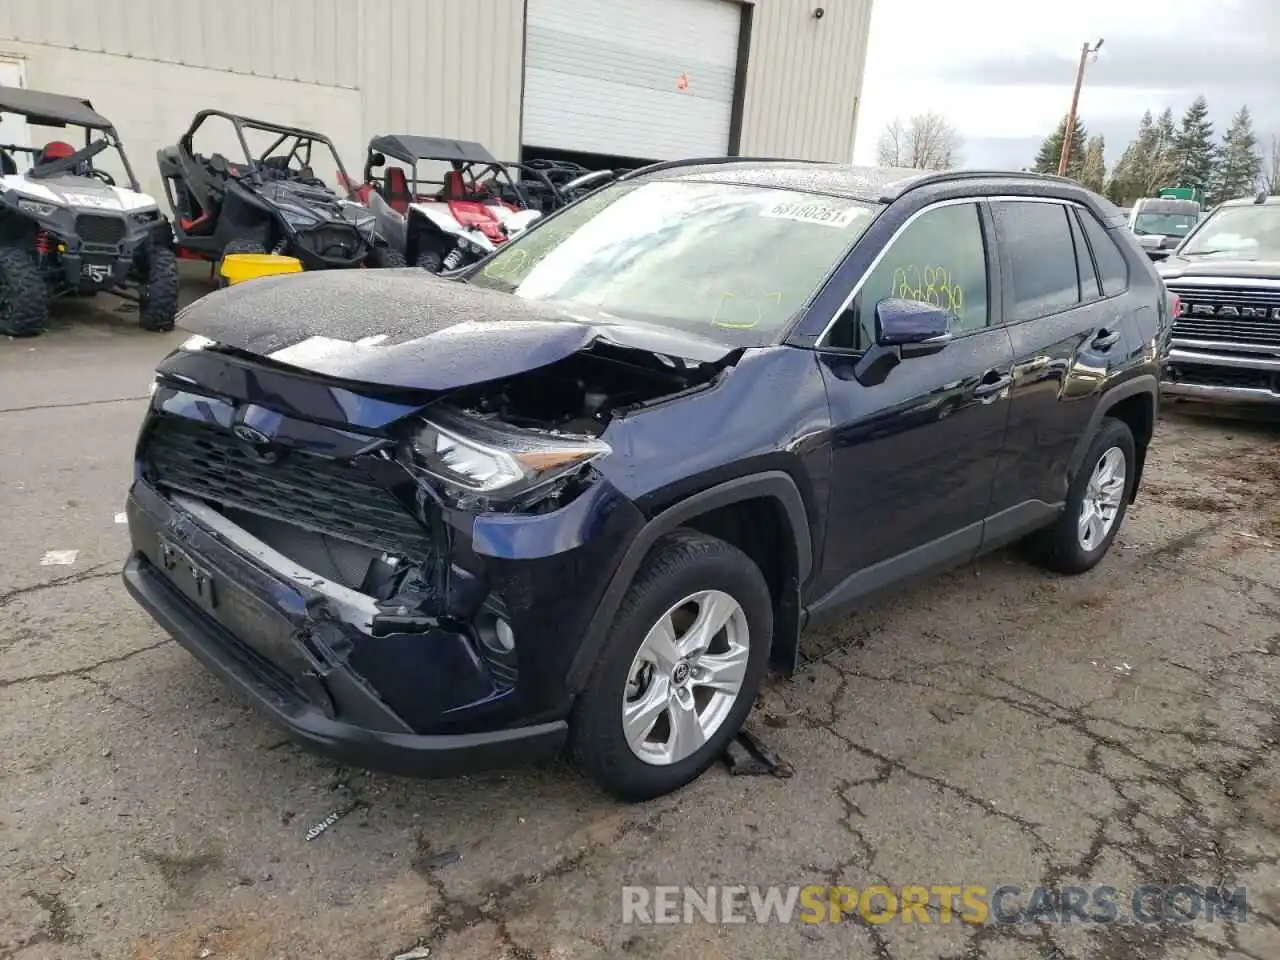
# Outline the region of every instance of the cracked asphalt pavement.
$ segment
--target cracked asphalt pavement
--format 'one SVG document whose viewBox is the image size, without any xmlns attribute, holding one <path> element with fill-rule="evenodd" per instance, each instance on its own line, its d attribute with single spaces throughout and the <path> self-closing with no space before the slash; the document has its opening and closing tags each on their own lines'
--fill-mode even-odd
<svg viewBox="0 0 1280 960">
<path fill-rule="evenodd" d="M 0 341 L 0 847 L 0 958 L 388 958 L 424 945 L 432 958 L 856 957 L 970 960 L 1160 960 L 1280 957 L 1280 426 L 1165 410 L 1142 494 L 1107 561 L 1088 575 L 1063 580 L 1037 571 L 1010 550 L 886 598 L 833 630 L 805 638 L 810 654 L 828 656 L 792 680 L 770 679 L 750 723 L 795 772 L 789 779 L 731 776 L 720 766 L 683 792 L 640 807 L 615 804 L 558 765 L 451 781 L 413 782 L 342 769 L 300 751 L 235 699 L 131 604 L 117 576 L 127 542 L 117 523 L 151 366 L 182 334 L 146 335 L 107 304 L 63 305 L 49 334 L 34 341 Z M 1142 884 L 1247 888 L 1246 922 L 1136 924 L 946 924 L 935 907 L 928 923 L 622 925 L 623 885 L 873 885 L 1115 887 L 1121 904 Z M 78 550 L 72 565 L 40 565 L 48 550 Z"/>
</svg>

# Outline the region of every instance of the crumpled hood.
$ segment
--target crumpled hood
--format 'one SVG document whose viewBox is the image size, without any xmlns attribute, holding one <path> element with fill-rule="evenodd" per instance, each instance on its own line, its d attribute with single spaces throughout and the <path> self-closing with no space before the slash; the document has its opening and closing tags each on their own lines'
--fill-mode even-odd
<svg viewBox="0 0 1280 960">
<path fill-rule="evenodd" d="M 326 376 L 348 381 L 437 392 L 499 379 L 552 364 L 600 340 L 697 363 L 718 362 L 734 351 L 734 346 L 664 327 L 579 315 L 551 304 L 527 301 L 513 295 L 482 289 L 411 268 L 399 270 L 316 271 L 247 281 L 207 295 L 186 308 L 176 321 L 182 328 L 223 345 Z"/>
<path fill-rule="evenodd" d="M 1184 258 L 1173 256 L 1157 265 L 1157 269 L 1163 280 L 1173 282 L 1183 278 L 1197 277 L 1202 278 L 1233 278 L 1280 279 L 1280 262 L 1263 260 L 1250 260 L 1232 257 L 1200 257 Z"/>
</svg>

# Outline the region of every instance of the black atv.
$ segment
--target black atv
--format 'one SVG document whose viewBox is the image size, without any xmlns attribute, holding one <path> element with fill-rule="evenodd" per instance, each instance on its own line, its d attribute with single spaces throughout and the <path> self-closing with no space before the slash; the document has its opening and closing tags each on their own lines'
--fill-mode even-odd
<svg viewBox="0 0 1280 960">
<path fill-rule="evenodd" d="M 179 281 L 169 225 L 152 198 L 142 193 L 114 127 L 84 99 L 0 85 L 0 114 L 17 115 L 36 127 L 78 128 L 85 133 L 82 148 L 57 139 L 38 147 L 25 144 L 0 144 L 0 334 L 31 337 L 45 330 L 51 298 L 106 292 L 137 303 L 141 328 L 160 332 L 172 328 L 178 305 Z M 128 186 L 118 186 L 112 174 L 94 164 L 107 151 L 113 151 L 114 166 Z"/>
<path fill-rule="evenodd" d="M 362 205 L 333 191 L 315 172 L 312 162 L 333 163 L 339 184 L 350 183 L 333 143 L 322 134 L 213 110 L 200 111 L 177 145 L 158 151 L 158 165 L 174 215 L 175 243 L 185 255 L 213 261 L 233 253 L 278 253 L 297 258 L 307 270 L 370 266 L 404 266 L 403 258 L 378 237 L 374 216 Z M 214 148 L 234 149 L 244 159 L 232 162 Z"/>
</svg>

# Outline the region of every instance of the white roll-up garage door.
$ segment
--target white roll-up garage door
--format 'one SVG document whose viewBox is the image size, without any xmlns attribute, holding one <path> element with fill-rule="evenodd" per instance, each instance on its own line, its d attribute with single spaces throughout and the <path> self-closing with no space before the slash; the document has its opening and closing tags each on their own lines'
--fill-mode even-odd
<svg viewBox="0 0 1280 960">
<path fill-rule="evenodd" d="M 649 159 L 725 155 L 728 149 L 742 7 L 727 0 L 528 0 L 522 141 L 526 146 Z"/>
</svg>

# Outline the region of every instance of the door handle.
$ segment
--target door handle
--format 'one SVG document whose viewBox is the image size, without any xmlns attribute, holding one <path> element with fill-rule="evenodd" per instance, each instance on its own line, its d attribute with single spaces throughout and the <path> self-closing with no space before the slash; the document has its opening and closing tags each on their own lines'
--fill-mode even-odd
<svg viewBox="0 0 1280 960">
<path fill-rule="evenodd" d="M 985 400 L 994 398 L 1013 383 L 1012 373 L 1002 373 L 998 371 L 989 371 L 971 393 L 976 398 Z"/>
<path fill-rule="evenodd" d="M 1112 332 L 1106 328 L 1101 328 L 1095 335 L 1090 345 L 1095 349 L 1105 351 L 1120 341 L 1121 335 L 1119 331 Z"/>
</svg>

